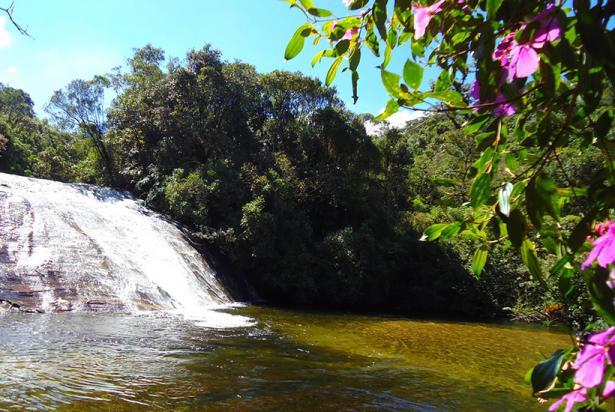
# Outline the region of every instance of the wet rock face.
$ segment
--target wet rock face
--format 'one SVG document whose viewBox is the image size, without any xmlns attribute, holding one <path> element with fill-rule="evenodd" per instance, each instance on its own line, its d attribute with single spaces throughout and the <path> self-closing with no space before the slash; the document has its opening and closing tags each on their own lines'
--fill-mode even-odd
<svg viewBox="0 0 615 412">
<path fill-rule="evenodd" d="M 123 311 L 162 309 L 179 309 L 185 306 L 211 306 L 230 303 L 230 299 L 206 262 L 175 226 L 145 208 L 124 192 L 87 185 L 71 185 L 36 179 L 0 174 L 0 313 L 8 311 L 49 312 L 88 311 Z"/>
</svg>

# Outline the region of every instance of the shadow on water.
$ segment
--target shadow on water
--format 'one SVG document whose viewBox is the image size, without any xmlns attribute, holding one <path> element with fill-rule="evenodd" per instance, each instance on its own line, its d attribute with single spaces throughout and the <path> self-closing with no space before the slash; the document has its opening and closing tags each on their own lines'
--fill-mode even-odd
<svg viewBox="0 0 615 412">
<path fill-rule="evenodd" d="M 102 202 L 114 202 L 126 200 L 134 200 L 134 197 L 127 191 L 106 187 L 102 187 L 89 184 L 67 183 L 66 186 L 70 187 L 85 196 L 93 197 Z"/>
</svg>

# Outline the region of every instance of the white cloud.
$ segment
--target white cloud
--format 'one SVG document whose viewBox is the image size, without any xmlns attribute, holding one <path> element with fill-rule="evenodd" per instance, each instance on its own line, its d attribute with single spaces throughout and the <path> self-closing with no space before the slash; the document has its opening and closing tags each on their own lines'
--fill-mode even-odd
<svg viewBox="0 0 615 412">
<path fill-rule="evenodd" d="M 19 75 L 17 67 L 13 65 L 11 65 L 0 68 L 0 83 L 11 86 L 19 81 Z"/>
<path fill-rule="evenodd" d="M 6 27 L 6 23 L 7 21 L 5 16 L 0 16 L 0 48 L 7 48 L 11 46 L 12 45 L 12 41 L 10 33 L 7 31 Z"/>
<path fill-rule="evenodd" d="M 369 121 L 365 123 L 366 130 L 369 135 L 376 135 L 383 131 L 385 127 L 403 128 L 408 121 L 414 120 L 420 118 L 424 115 L 424 112 L 416 111 L 401 110 L 396 113 L 392 115 L 383 123 L 377 123 Z"/>
</svg>

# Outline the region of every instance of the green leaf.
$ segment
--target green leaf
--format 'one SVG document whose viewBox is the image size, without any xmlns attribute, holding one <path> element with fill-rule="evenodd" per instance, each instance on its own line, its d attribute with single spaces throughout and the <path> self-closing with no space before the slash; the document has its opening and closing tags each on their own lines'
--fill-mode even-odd
<svg viewBox="0 0 615 412">
<path fill-rule="evenodd" d="M 385 70 L 381 70 L 381 76 L 382 82 L 384 86 L 387 91 L 391 96 L 399 98 L 400 96 L 400 92 L 399 85 L 401 77 L 395 73 L 389 72 Z"/>
<path fill-rule="evenodd" d="M 387 37 L 386 23 L 387 19 L 387 10 L 386 8 L 387 4 L 387 0 L 375 0 L 373 8 L 373 18 L 377 29 L 382 39 L 386 39 Z"/>
<path fill-rule="evenodd" d="M 447 225 L 441 232 L 440 239 L 443 240 L 449 239 L 457 235 L 460 231 L 462 226 L 462 222 L 454 222 L 452 223 Z"/>
<path fill-rule="evenodd" d="M 311 0 L 299 0 L 300 2 L 304 7 L 307 10 L 311 8 L 315 8 L 315 6 Z"/>
<path fill-rule="evenodd" d="M 390 29 L 388 33 L 387 32 L 386 42 L 388 46 L 392 49 L 394 49 L 396 47 L 397 43 L 397 33 L 394 29 Z"/>
<path fill-rule="evenodd" d="M 518 209 L 514 209 L 510 214 L 507 220 L 506 218 L 506 223 L 509 239 L 515 248 L 519 248 L 523 241 L 527 232 L 527 224 L 524 216 Z"/>
<path fill-rule="evenodd" d="M 374 118 L 374 120 L 379 121 L 385 120 L 385 119 L 389 117 L 393 114 L 399 111 L 399 104 L 396 99 L 390 99 L 387 103 L 387 104 L 385 108 L 379 115 Z"/>
<path fill-rule="evenodd" d="M 417 40 L 413 39 L 412 38 L 411 45 L 411 50 L 414 57 L 424 57 L 425 51 L 425 49 L 421 42 Z"/>
<path fill-rule="evenodd" d="M 416 90 L 421 86 L 422 81 L 424 72 L 424 68 L 420 65 L 408 59 L 404 66 L 403 72 L 404 80 L 407 85 Z"/>
<path fill-rule="evenodd" d="M 513 189 L 513 185 L 510 183 L 508 183 L 501 188 L 500 188 L 498 196 L 499 210 L 504 216 L 509 217 L 510 213 L 510 197 L 512 193 Z"/>
<path fill-rule="evenodd" d="M 442 232 L 448 225 L 449 224 L 436 224 L 429 226 L 424 232 L 424 239 L 431 241 L 435 240 L 439 238 Z"/>
<path fill-rule="evenodd" d="M 557 375 L 560 371 L 565 352 L 562 350 L 558 350 L 548 359 L 541 362 L 534 367 L 531 376 L 531 381 L 533 392 L 536 393 L 546 390 L 552 385 Z"/>
<path fill-rule="evenodd" d="M 332 15 L 331 11 L 325 9 L 312 7 L 312 8 L 307 9 L 308 13 L 314 16 L 319 17 L 327 17 Z"/>
<path fill-rule="evenodd" d="M 473 274 L 477 277 L 479 277 L 483 270 L 487 260 L 488 252 L 487 246 L 483 245 L 477 249 L 474 254 L 472 260 L 472 268 Z"/>
<path fill-rule="evenodd" d="M 387 45 L 385 48 L 384 58 L 383 62 L 381 66 L 382 69 L 385 69 L 388 65 L 391 59 L 392 49 Z"/>
<path fill-rule="evenodd" d="M 297 56 L 302 50 L 304 46 L 304 31 L 310 27 L 310 25 L 306 23 L 298 28 L 291 38 L 286 48 L 284 56 L 285 60 L 290 60 Z"/>
<path fill-rule="evenodd" d="M 489 19 L 494 20 L 496 19 L 496 15 L 498 10 L 502 4 L 503 0 L 487 0 L 486 3 L 486 8 L 487 14 Z"/>
<path fill-rule="evenodd" d="M 448 71 L 446 70 L 442 70 L 437 79 L 434 89 L 435 92 L 443 92 L 448 91 L 452 83 L 452 80 L 450 75 Z M 459 100 L 463 100 L 462 98 Z"/>
<path fill-rule="evenodd" d="M 332 85 L 331 84 L 335 78 L 340 65 L 343 61 L 343 57 L 341 56 L 334 60 L 327 73 L 326 78 L 325 85 L 326 83 L 326 86 Z"/>
<path fill-rule="evenodd" d="M 491 192 L 491 180 L 492 178 L 490 174 L 480 174 L 475 178 L 470 191 L 471 201 L 471 205 L 474 209 L 487 202 L 490 196 Z"/>
<path fill-rule="evenodd" d="M 536 254 L 535 250 L 535 246 L 533 242 L 526 238 L 522 243 L 520 249 L 522 260 L 524 264 L 528 269 L 531 275 L 541 283 L 545 287 L 547 287 L 546 283 L 543 278 L 540 263 Z"/>
<path fill-rule="evenodd" d="M 353 102 L 355 105 L 358 100 L 358 85 L 359 75 L 357 71 L 352 71 L 351 80 L 352 80 L 352 84 L 353 96 L 352 94 Z"/>
<path fill-rule="evenodd" d="M 373 31 L 369 31 L 366 36 L 365 39 L 365 43 L 375 56 L 378 57 L 380 56 L 379 49 L 379 42 L 376 35 L 375 35 Z"/>
<path fill-rule="evenodd" d="M 559 218 L 559 204 L 557 187 L 553 179 L 547 176 L 539 175 L 530 181 L 527 186 L 525 192 L 526 208 L 531 221 L 538 228 L 542 227 L 543 216 L 547 213 L 556 219 Z"/>
<path fill-rule="evenodd" d="M 350 45 L 350 40 L 340 40 L 334 47 L 337 56 L 341 56 L 345 54 L 348 50 Z"/>
<path fill-rule="evenodd" d="M 312 67 L 316 67 L 315 66 L 322 58 L 325 54 L 326 50 L 321 50 L 321 51 L 317 53 L 314 57 L 311 62 Z"/>
<path fill-rule="evenodd" d="M 349 60 L 349 67 L 351 71 L 356 71 L 359 65 L 361 58 L 361 50 L 358 46 L 352 53 Z"/>
<path fill-rule="evenodd" d="M 350 4 L 349 9 L 352 10 L 356 10 L 361 8 L 365 6 L 368 2 L 368 0 L 355 0 Z"/>
<path fill-rule="evenodd" d="M 557 262 L 551 270 L 551 273 L 555 273 L 559 274 L 559 288 L 560 292 L 564 299 L 569 297 L 574 290 L 574 282 L 575 272 L 570 262 L 573 259 L 569 256 L 566 256 Z"/>
<path fill-rule="evenodd" d="M 427 92 L 422 95 L 426 98 L 432 98 L 440 100 L 452 105 L 464 107 L 466 106 L 464 102 L 463 96 L 459 93 L 451 90 L 446 91 L 432 92 Z"/>
</svg>

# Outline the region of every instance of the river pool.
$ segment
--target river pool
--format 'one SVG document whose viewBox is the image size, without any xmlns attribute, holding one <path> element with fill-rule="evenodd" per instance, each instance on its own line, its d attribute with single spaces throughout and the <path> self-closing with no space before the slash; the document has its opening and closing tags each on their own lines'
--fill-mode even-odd
<svg viewBox="0 0 615 412">
<path fill-rule="evenodd" d="M 560 332 L 528 326 L 409 320 L 400 318 L 295 312 L 255 307 L 245 307 L 231 311 L 255 319 L 254 326 L 212 330 L 174 316 L 99 314 L 7 314 L 0 317 L 0 410 L 121 411 L 146 410 L 251 410 L 326 410 L 509 411 L 547 410 L 530 397 L 530 388 L 523 383 L 523 375 L 533 363 L 561 347 L 570 346 L 569 336 Z"/>
</svg>

